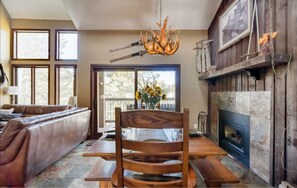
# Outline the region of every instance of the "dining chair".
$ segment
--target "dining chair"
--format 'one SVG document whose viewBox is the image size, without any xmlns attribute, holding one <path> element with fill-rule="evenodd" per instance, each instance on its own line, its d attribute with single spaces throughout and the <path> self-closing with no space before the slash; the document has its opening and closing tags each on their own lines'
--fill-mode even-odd
<svg viewBox="0 0 297 188">
<path fill-rule="evenodd" d="M 196 184 L 196 176 L 194 171 L 189 164 L 189 109 L 185 108 L 182 113 L 178 112 L 163 111 L 157 110 L 145 110 L 121 111 L 121 108 L 115 108 L 116 142 L 116 169 L 112 176 L 112 184 L 116 187 L 194 187 Z M 155 130 L 162 131 L 169 128 L 176 130 L 183 130 L 179 132 L 183 135 L 180 140 L 172 141 L 171 139 L 164 141 L 156 139 L 146 140 L 134 140 L 123 137 L 123 130 L 128 128 L 137 128 L 141 130 Z M 131 155 L 127 155 L 122 150 L 126 150 Z M 133 158 L 133 153 L 137 154 Z"/>
</svg>

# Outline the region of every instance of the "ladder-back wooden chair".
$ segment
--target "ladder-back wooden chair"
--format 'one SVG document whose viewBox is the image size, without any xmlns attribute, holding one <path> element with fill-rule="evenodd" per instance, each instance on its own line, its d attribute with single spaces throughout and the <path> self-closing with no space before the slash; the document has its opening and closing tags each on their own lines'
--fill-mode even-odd
<svg viewBox="0 0 297 188">
<path fill-rule="evenodd" d="M 116 108 L 115 112 L 116 136 L 116 169 L 112 177 L 112 182 L 115 187 L 194 187 L 196 183 L 196 176 L 194 170 L 189 165 L 189 109 L 184 109 L 184 113 L 154 110 L 139 110 L 122 112 L 120 108 Z M 160 129 L 160 131 L 167 128 L 182 129 L 182 138 L 178 141 L 161 141 L 155 140 L 151 141 L 141 140 L 131 140 L 122 136 L 122 128 L 136 128 L 155 129 Z M 132 157 L 133 155 L 128 156 L 123 153 L 123 149 L 129 150 L 129 153 L 137 152 L 137 158 Z"/>
</svg>

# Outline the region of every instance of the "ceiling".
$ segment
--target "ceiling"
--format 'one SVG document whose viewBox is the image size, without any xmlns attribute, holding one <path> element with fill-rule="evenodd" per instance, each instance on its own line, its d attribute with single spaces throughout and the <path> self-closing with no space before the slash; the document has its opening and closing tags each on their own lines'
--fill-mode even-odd
<svg viewBox="0 0 297 188">
<path fill-rule="evenodd" d="M 2 0 L 3 4 L 7 10 L 12 19 L 35 19 L 58 20 L 72 20 L 78 30 L 130 30 L 157 29 L 156 22 L 160 22 L 160 0 Z M 184 30 L 207 30 L 222 0 L 161 0 L 162 4 L 162 20 L 164 20 L 166 16 L 169 16 L 168 25 L 175 29 Z"/>
</svg>

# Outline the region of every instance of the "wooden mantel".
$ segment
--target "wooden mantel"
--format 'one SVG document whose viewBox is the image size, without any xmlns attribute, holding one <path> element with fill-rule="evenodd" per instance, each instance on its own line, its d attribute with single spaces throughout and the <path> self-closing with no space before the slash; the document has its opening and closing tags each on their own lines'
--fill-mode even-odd
<svg viewBox="0 0 297 188">
<path fill-rule="evenodd" d="M 226 67 L 211 73 L 207 72 L 203 73 L 200 74 L 199 79 L 202 80 L 212 79 L 218 77 L 227 75 L 241 72 L 247 70 L 263 68 L 267 67 L 271 67 L 271 56 L 270 54 L 268 55 L 260 55 L 256 57 L 240 62 L 231 66 Z M 286 63 L 290 60 L 290 55 L 286 54 L 274 54 L 274 65 L 278 65 Z"/>
</svg>

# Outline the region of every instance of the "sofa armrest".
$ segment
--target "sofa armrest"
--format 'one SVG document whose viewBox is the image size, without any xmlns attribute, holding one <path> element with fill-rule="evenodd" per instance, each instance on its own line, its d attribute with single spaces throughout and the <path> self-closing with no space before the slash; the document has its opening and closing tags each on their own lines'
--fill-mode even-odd
<svg viewBox="0 0 297 188">
<path fill-rule="evenodd" d="M 9 145 L 9 147 L 7 147 L 3 150 L 0 151 L 0 166 L 3 165 L 4 165 L 14 160 L 19 152 L 23 144 L 28 132 L 28 131 L 26 128 L 21 130 Z"/>
</svg>

